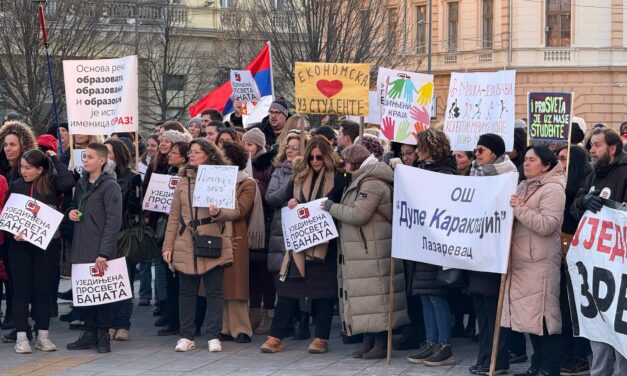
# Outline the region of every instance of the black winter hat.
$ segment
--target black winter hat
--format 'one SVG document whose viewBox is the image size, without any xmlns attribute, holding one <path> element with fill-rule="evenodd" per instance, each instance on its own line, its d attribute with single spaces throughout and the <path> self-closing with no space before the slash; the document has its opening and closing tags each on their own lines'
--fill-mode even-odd
<svg viewBox="0 0 627 376">
<path fill-rule="evenodd" d="M 498 157 L 502 156 L 505 152 L 505 144 L 503 140 L 499 135 L 491 133 L 487 133 L 480 136 L 478 141 L 477 146 L 481 145 L 489 149 Z"/>
<path fill-rule="evenodd" d="M 578 144 L 584 141 L 585 135 L 583 131 L 578 123 L 572 123 L 571 134 L 571 144 Z"/>
<path fill-rule="evenodd" d="M 527 147 L 527 133 L 525 129 L 523 128 L 514 128 L 514 144 L 513 146 L 515 151 L 517 151 L 523 158 Z"/>
</svg>

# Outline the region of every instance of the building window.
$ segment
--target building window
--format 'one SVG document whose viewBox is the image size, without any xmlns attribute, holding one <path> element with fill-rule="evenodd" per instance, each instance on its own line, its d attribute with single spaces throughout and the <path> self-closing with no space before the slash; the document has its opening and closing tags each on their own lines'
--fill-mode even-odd
<svg viewBox="0 0 627 376">
<path fill-rule="evenodd" d="M 166 86 L 166 90 L 179 91 L 185 90 L 184 89 L 185 79 L 185 75 L 166 75 L 165 86 Z"/>
<path fill-rule="evenodd" d="M 482 5 L 482 49 L 493 49 L 493 23 L 494 15 L 493 0 L 483 0 Z"/>
<path fill-rule="evenodd" d="M 546 43 L 547 47 L 568 47 L 571 43 L 571 0 L 547 0 L 547 7 L 546 36 Z"/>
<path fill-rule="evenodd" d="M 398 8 L 388 8 L 387 15 L 387 33 L 389 45 L 391 46 L 395 43 L 396 39 L 396 32 L 398 21 Z"/>
<path fill-rule="evenodd" d="M 235 0 L 220 0 L 220 8 L 225 9 L 229 8 L 233 8 L 235 5 Z"/>
<path fill-rule="evenodd" d="M 417 53 L 426 53 L 426 47 L 427 43 L 426 39 L 427 33 L 427 5 L 417 5 L 416 8 L 416 41 Z"/>
<path fill-rule="evenodd" d="M 271 0 L 272 6 L 274 10 L 286 10 L 288 9 L 288 5 L 286 0 Z"/>
<path fill-rule="evenodd" d="M 459 20 L 458 16 L 459 12 L 458 13 L 459 2 L 449 2 L 448 5 L 448 51 L 452 52 L 457 51 L 458 45 L 458 24 Z"/>
</svg>

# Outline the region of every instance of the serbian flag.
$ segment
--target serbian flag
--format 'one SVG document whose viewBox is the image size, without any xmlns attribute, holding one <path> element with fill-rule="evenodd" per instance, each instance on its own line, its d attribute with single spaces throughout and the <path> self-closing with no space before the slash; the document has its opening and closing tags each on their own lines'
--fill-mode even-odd
<svg viewBox="0 0 627 376">
<path fill-rule="evenodd" d="M 270 42 L 266 42 L 259 54 L 245 67 L 245 70 L 250 70 L 253 77 L 256 82 L 262 96 L 269 96 L 273 95 L 273 88 L 271 64 L 271 49 Z M 207 109 L 214 109 L 221 112 L 224 115 L 233 111 L 233 105 L 231 100 L 232 90 L 230 81 L 228 81 L 211 92 L 201 99 L 195 104 L 191 106 L 189 110 L 192 117 L 199 115 L 203 111 Z"/>
</svg>

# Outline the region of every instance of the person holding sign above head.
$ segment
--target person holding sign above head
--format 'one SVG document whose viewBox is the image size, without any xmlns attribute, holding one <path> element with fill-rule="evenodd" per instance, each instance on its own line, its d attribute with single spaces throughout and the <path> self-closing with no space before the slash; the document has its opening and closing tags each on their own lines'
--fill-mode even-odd
<svg viewBox="0 0 627 376">
<path fill-rule="evenodd" d="M 32 353 L 31 347 L 27 338 L 29 310 L 29 302 L 32 307 L 32 313 L 38 329 L 37 341 L 35 347 L 43 351 L 56 351 L 56 346 L 49 340 L 48 333 L 52 303 L 50 296 L 50 287 L 59 272 L 60 237 L 55 236 L 46 249 L 42 249 L 24 240 L 28 235 L 28 228 L 14 236 L 14 240 L 9 245 L 10 270 L 13 281 L 13 313 L 17 334 L 15 349 L 16 353 Z M 24 195 L 55 208 L 57 207 L 58 195 L 70 191 L 74 185 L 74 179 L 65 165 L 61 162 L 53 151 L 48 151 L 45 155 L 41 150 L 34 149 L 24 153 L 19 161 L 21 178 L 16 179 L 11 185 L 8 193 Z"/>
<path fill-rule="evenodd" d="M 479 335 L 479 350 L 475 365 L 470 367 L 470 372 L 475 374 L 482 373 L 487 374 L 490 367 L 490 361 L 497 310 L 500 281 L 500 275 L 495 273 L 468 271 L 468 285 L 467 292 L 471 295 L 477 319 Z M 470 176 L 490 176 L 508 173 L 514 173 L 518 174 L 518 170 L 505 153 L 505 143 L 500 136 L 492 133 L 488 133 L 480 136 L 475 149 L 475 159 L 472 164 Z M 495 368 L 500 373 L 504 373 L 509 367 L 509 362 L 507 344 L 507 330 L 501 330 Z"/>
<path fill-rule="evenodd" d="M 229 339 L 233 338 L 238 343 L 247 343 L 251 341 L 252 331 L 248 310 L 249 290 L 249 248 L 263 248 L 265 241 L 265 230 L 262 199 L 255 180 L 244 171 L 248 161 L 248 153 L 242 145 L 229 142 L 224 142 L 223 147 L 224 156 L 227 162 L 238 167 L 236 187 L 236 209 L 221 209 L 214 205 L 210 205 L 209 212 L 215 221 L 222 222 L 231 221 L 233 227 L 232 236 L 238 239 L 233 248 L 233 265 L 224 271 L 224 311 L 222 331 L 222 336 Z"/>
<path fill-rule="evenodd" d="M 261 351 L 271 353 L 283 351 L 282 339 L 287 336 L 289 327 L 294 313 L 300 310 L 307 313 L 313 312 L 315 323 L 315 337 L 308 347 L 309 353 L 325 353 L 329 350 L 327 341 L 330 333 L 334 302 L 337 297 L 337 258 L 336 244 L 335 240 L 312 247 L 297 253 L 289 251 L 285 253 L 276 285 L 278 297 L 270 335 L 261 346 Z M 340 159 L 325 139 L 315 135 L 308 143 L 302 158 L 296 159 L 294 163 L 294 181 L 288 206 L 291 211 L 300 203 L 304 203 L 327 197 L 338 203 L 341 198 L 341 192 L 332 192 L 338 170 Z"/>
<path fill-rule="evenodd" d="M 223 155 L 214 144 L 203 139 L 195 139 L 190 143 L 189 154 L 189 163 L 178 173 L 181 177 L 174 192 L 162 250 L 164 261 L 169 264 L 179 273 L 179 307 L 180 337 L 174 351 L 183 352 L 194 350 L 195 321 L 198 290 L 202 279 L 207 305 L 206 318 L 209 337 L 208 346 L 211 352 L 221 352 L 220 332 L 223 324 L 223 307 L 224 303 L 223 284 L 224 268 L 233 264 L 232 223 L 215 220 L 211 215 L 208 207 L 192 207 L 192 194 L 195 187 L 199 165 L 226 165 Z M 206 254 L 208 244 L 212 257 Z"/>
<path fill-rule="evenodd" d="M 75 223 L 74 233 L 72 245 L 72 264 L 93 263 L 100 273 L 106 273 L 107 267 L 107 261 L 113 259 L 117 253 L 117 239 L 122 223 L 122 215 L 123 205 L 121 191 L 115 176 L 115 163 L 108 160 L 109 151 L 105 145 L 97 143 L 90 143 L 85 150 L 84 171 L 76 186 L 73 200 L 68 213 L 69 219 Z M 84 329 L 77 341 L 67 345 L 67 350 L 81 350 L 96 347 L 99 353 L 110 353 L 110 345 L 109 330 L 111 326 L 111 304 L 103 304 L 81 308 L 84 321 Z"/>
<path fill-rule="evenodd" d="M 590 139 L 590 154 L 593 164 L 593 169 L 586 178 L 570 208 L 570 212 L 576 220 L 580 220 L 587 209 L 595 213 L 602 209 L 604 204 L 603 199 L 615 201 L 623 204 L 627 203 L 627 153 L 623 152 L 621 136 L 615 130 L 608 128 L 597 128 L 592 131 Z M 627 359 L 608 344 L 591 340 L 592 360 L 589 373 L 593 376 L 611 376 L 614 368 L 616 374 L 622 375 L 627 373 Z M 573 288 L 578 289 L 578 285 Z"/>
<path fill-rule="evenodd" d="M 501 326 L 520 333 L 528 333 L 534 350 L 529 370 L 521 375 L 537 375 L 560 376 L 560 335 L 562 327 L 559 298 L 561 251 L 560 233 L 565 203 L 565 178 L 562 166 L 558 162 L 553 152 L 546 146 L 529 146 L 525 155 L 524 170 L 526 179 L 519 184 L 516 194 L 512 195 L 510 204 L 514 209 L 515 219 L 512 236 L 511 257 L 506 281 L 501 322 Z"/>
<path fill-rule="evenodd" d="M 362 346 L 351 355 L 355 358 L 372 359 L 382 359 L 387 355 L 386 342 L 388 325 L 390 290 L 390 263 L 395 261 L 394 280 L 394 305 L 392 315 L 392 328 L 409 323 L 406 307 L 404 270 L 402 260 L 391 259 L 393 171 L 387 164 L 380 162 L 364 147 L 358 144 L 353 144 L 345 148 L 342 153 L 346 171 L 351 174 L 351 181 L 338 204 L 330 200 L 325 200 L 322 207 L 340 222 L 340 263 L 339 284 L 345 298 L 340 300 L 342 326 L 347 329 L 347 335 L 364 334 Z"/>
</svg>

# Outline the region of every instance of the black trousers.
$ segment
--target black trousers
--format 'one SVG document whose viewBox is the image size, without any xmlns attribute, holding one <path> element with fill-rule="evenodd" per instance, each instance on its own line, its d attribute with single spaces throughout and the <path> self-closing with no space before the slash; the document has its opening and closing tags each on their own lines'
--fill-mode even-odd
<svg viewBox="0 0 627 376">
<path fill-rule="evenodd" d="M 559 376 L 560 374 L 561 353 L 560 344 L 560 334 L 549 335 L 546 326 L 545 322 L 543 326 L 544 335 L 540 336 L 532 334 L 529 334 L 530 339 L 534 352 L 531 358 L 531 366 L 538 369 L 543 369 L 547 372 L 549 376 Z"/>
<path fill-rule="evenodd" d="M 98 329 L 102 329 L 107 330 L 111 327 L 112 320 L 111 315 L 111 304 L 104 304 L 102 305 L 93 306 L 85 307 L 81 307 L 80 312 L 83 318 L 84 322 L 84 326 L 86 331 L 94 332 Z"/>
<path fill-rule="evenodd" d="M 201 275 L 187 275 L 179 272 L 179 312 L 180 334 L 182 338 L 193 340 L 196 327 L 197 307 L 197 297 L 201 279 L 203 282 L 207 304 L 206 313 L 207 328 L 210 340 L 219 338 L 223 322 L 223 305 L 224 301 L 223 286 L 223 267 L 216 267 Z"/>
<path fill-rule="evenodd" d="M 251 261 L 249 267 L 249 281 L 250 303 L 250 308 L 262 308 L 262 303 L 264 309 L 270 310 L 274 308 L 276 297 L 274 282 L 274 278 L 267 268 L 267 261 Z"/>
<path fill-rule="evenodd" d="M 285 297 L 279 297 L 274 309 L 274 316 L 271 327 L 271 336 L 282 339 L 287 336 L 288 331 L 292 323 L 292 318 L 298 318 L 299 310 L 299 300 Z M 315 332 L 314 336 L 318 338 L 328 339 L 330 334 L 335 299 L 312 299 L 312 314 L 314 318 Z"/>
<path fill-rule="evenodd" d="M 24 333 L 28 328 L 29 304 L 32 304 L 32 314 L 39 330 L 48 330 L 49 326 L 52 302 L 50 298 L 50 287 L 59 272 L 59 239 L 52 239 L 47 249 L 43 250 L 25 241 L 12 245 L 9 250 L 10 265 L 13 282 L 13 314 L 16 330 Z"/>
<path fill-rule="evenodd" d="M 173 274 L 171 270 L 167 269 L 166 272 L 166 288 L 167 296 L 165 310 L 166 325 L 172 328 L 179 328 L 179 272 Z"/>
<path fill-rule="evenodd" d="M 562 322 L 561 347 L 562 351 L 562 358 L 567 356 L 585 360 L 590 352 L 591 354 L 590 342 L 586 337 L 573 337 L 572 326 L 571 313 L 568 299 L 567 286 L 567 280 L 568 276 L 565 264 L 562 264 L 561 268 L 560 291 L 560 306 Z"/>
<path fill-rule="evenodd" d="M 517 355 L 521 355 L 526 354 L 526 340 L 524 334 L 519 332 L 513 331 L 508 329 L 508 350 L 513 353 Z"/>
<path fill-rule="evenodd" d="M 496 317 L 496 312 L 498 303 L 498 299 L 481 295 L 472 295 L 474 308 L 476 313 L 479 333 L 479 350 L 476 362 L 476 365 L 489 367 L 491 358 L 492 346 Z M 496 369 L 509 369 L 509 361 L 507 348 L 508 338 L 508 329 L 501 329 L 499 336 L 499 342 L 497 352 Z"/>
</svg>

